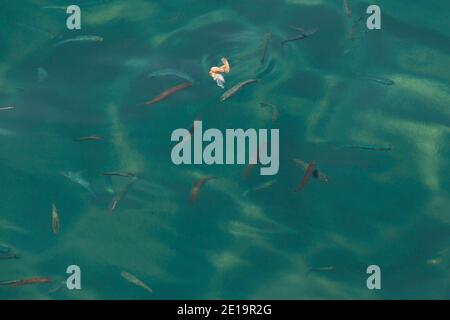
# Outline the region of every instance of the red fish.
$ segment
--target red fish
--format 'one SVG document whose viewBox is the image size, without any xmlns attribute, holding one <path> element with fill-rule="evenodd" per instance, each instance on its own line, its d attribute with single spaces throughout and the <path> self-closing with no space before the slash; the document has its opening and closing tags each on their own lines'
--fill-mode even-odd
<svg viewBox="0 0 450 320">
<path fill-rule="evenodd" d="M 205 184 L 207 182 L 210 180 L 217 179 L 217 177 L 203 177 L 196 181 L 196 182 L 194 185 L 194 186 L 191 191 L 191 202 L 194 203 L 197 201 L 199 193 L 200 193 L 201 189 Z"/>
<path fill-rule="evenodd" d="M 242 176 L 244 179 L 248 178 L 251 172 L 257 165 L 260 160 L 261 155 L 264 150 L 265 152 L 266 145 L 265 143 L 261 143 L 258 148 L 259 152 L 255 155 L 252 156 L 257 158 L 255 159 L 254 159 L 256 163 L 249 163 L 245 168 L 242 174 Z"/>
<path fill-rule="evenodd" d="M 75 141 L 79 142 L 88 141 L 98 141 L 103 140 L 103 138 L 99 136 L 93 135 L 91 136 L 86 136 L 75 139 Z"/>
<path fill-rule="evenodd" d="M 148 101 L 143 104 L 147 105 L 151 105 L 155 103 L 159 102 L 175 93 L 176 92 L 192 86 L 192 83 L 188 82 L 186 82 L 171 88 L 163 92 L 155 98 L 152 100 Z"/>
<path fill-rule="evenodd" d="M 1 283 L 2 285 L 6 285 L 10 287 L 17 287 L 25 285 L 31 284 L 48 283 L 52 281 L 51 278 L 45 277 L 33 277 L 35 278 L 30 278 L 26 279 L 9 281 Z"/>
<path fill-rule="evenodd" d="M 304 176 L 302 180 L 295 190 L 296 192 L 300 192 L 306 185 L 308 183 L 309 179 L 313 172 L 315 168 L 315 162 L 313 159 L 309 164 L 307 168 Z"/>
</svg>

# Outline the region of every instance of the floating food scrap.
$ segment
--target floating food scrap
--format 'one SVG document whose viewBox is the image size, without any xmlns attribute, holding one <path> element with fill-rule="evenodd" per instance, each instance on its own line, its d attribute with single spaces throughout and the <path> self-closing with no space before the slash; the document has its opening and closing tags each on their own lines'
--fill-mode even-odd
<svg viewBox="0 0 450 320">
<path fill-rule="evenodd" d="M 221 58 L 222 66 L 219 67 L 215 66 L 210 68 L 209 74 L 216 82 L 219 87 L 224 88 L 224 86 L 225 80 L 222 74 L 224 73 L 228 73 L 230 72 L 230 68 L 228 60 L 225 58 Z"/>
<path fill-rule="evenodd" d="M 237 84 L 228 90 L 221 96 L 220 101 L 223 102 L 228 99 L 234 95 L 246 85 L 258 82 L 258 80 L 256 79 L 248 79 L 250 80 L 246 80 Z"/>
<path fill-rule="evenodd" d="M 263 37 L 263 42 L 261 55 L 260 62 L 262 64 L 264 64 L 266 57 L 268 48 L 271 38 L 271 33 L 265 33 Z"/>
<path fill-rule="evenodd" d="M 316 168 L 311 175 L 320 181 L 321 182 L 329 182 L 329 177 L 322 172 L 320 171 Z M 293 158 L 294 163 L 300 166 L 304 169 L 306 170 L 308 166 L 308 163 L 303 160 L 295 158 Z"/>
<path fill-rule="evenodd" d="M 275 123 L 277 120 L 279 116 L 279 112 L 278 108 L 274 105 L 269 103 L 261 102 L 260 105 L 262 107 L 270 108 L 272 112 L 272 123 Z"/>
<path fill-rule="evenodd" d="M 111 203 L 109 208 L 109 212 L 112 213 L 113 211 L 117 209 L 118 205 L 125 197 L 133 184 L 138 180 L 136 177 L 132 177 L 130 181 L 126 184 L 122 190 L 116 194 Z"/>
<path fill-rule="evenodd" d="M 309 30 L 304 30 L 303 28 L 291 27 L 293 29 L 300 32 L 301 33 L 291 38 L 286 39 L 282 41 L 282 45 L 283 47 L 286 43 L 296 41 L 301 40 L 313 35 L 318 32 L 319 29 L 318 28 L 314 28 Z"/>
<path fill-rule="evenodd" d="M 54 201 L 52 204 L 52 229 L 54 234 L 59 234 L 60 230 L 60 223 L 58 211 L 56 205 Z"/>
<path fill-rule="evenodd" d="M 300 183 L 297 187 L 295 191 L 298 192 L 299 192 L 305 187 L 308 182 L 310 177 L 315 169 L 315 162 L 313 159 L 309 164 L 307 168 L 304 176 Z"/>
<path fill-rule="evenodd" d="M 182 79 L 187 81 L 188 82 L 194 82 L 193 78 L 187 74 L 183 72 L 178 71 L 173 69 L 161 69 L 163 70 L 158 70 L 150 73 L 148 74 L 148 78 L 152 78 L 166 76 L 174 76 Z"/>
<path fill-rule="evenodd" d="M 4 111 L 16 109 L 15 108 L 14 106 L 7 106 L 5 107 L 0 107 L 0 111 Z"/>
<path fill-rule="evenodd" d="M 98 141 L 103 140 L 103 138 L 99 136 L 93 135 L 91 136 L 86 136 L 75 139 L 75 141 L 79 142 L 88 141 Z"/>
<path fill-rule="evenodd" d="M 149 292 L 152 293 L 153 291 L 149 286 L 135 276 L 130 273 L 126 271 L 122 271 L 121 274 L 121 276 L 127 280 L 129 282 L 139 287 L 140 287 Z"/>
<path fill-rule="evenodd" d="M 188 88 L 192 86 L 192 84 L 191 82 L 187 82 L 173 87 L 163 92 L 155 98 L 151 100 L 144 103 L 146 105 L 151 105 L 155 103 L 159 102 L 174 94 L 175 92 Z"/>
<path fill-rule="evenodd" d="M 102 37 L 93 35 L 83 35 L 79 36 L 61 41 L 55 44 L 54 47 L 57 47 L 64 44 L 75 42 L 102 42 L 104 39 Z"/>
<path fill-rule="evenodd" d="M 208 177 L 205 177 L 198 179 L 194 185 L 194 186 L 191 191 L 191 199 L 192 203 L 195 203 L 197 200 L 202 187 L 209 181 L 215 179 L 217 179 L 217 177 L 213 177 L 212 176 Z"/>
<path fill-rule="evenodd" d="M 358 149 L 364 150 L 381 151 L 389 151 L 393 149 L 393 147 L 389 145 L 385 146 L 379 145 L 344 145 L 339 148 Z"/>
<path fill-rule="evenodd" d="M 2 281 L 0 282 L 0 286 L 7 286 L 12 288 L 31 284 L 35 284 L 48 283 L 52 281 L 51 278 L 47 277 L 35 277 L 33 278 L 24 279 L 20 280 L 16 280 Z"/>
</svg>

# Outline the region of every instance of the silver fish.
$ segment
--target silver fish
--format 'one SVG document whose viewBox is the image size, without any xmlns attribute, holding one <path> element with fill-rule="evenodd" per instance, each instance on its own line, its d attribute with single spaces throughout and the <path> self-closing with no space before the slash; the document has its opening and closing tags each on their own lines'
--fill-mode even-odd
<svg viewBox="0 0 450 320">
<path fill-rule="evenodd" d="M 39 67 L 37 71 L 37 77 L 38 83 L 41 83 L 45 81 L 48 77 L 48 73 L 44 68 L 40 67 Z"/>
<path fill-rule="evenodd" d="M 62 174 L 61 175 L 67 178 L 73 182 L 79 185 L 88 191 L 91 195 L 96 196 L 96 195 L 92 189 L 90 183 L 82 177 L 82 172 L 80 171 L 75 172 L 73 171 L 64 171 L 60 173 Z"/>
<path fill-rule="evenodd" d="M 93 35 L 83 35 L 64 40 L 61 41 L 55 44 L 54 47 L 57 47 L 63 44 L 74 42 L 100 42 L 104 40 L 102 37 Z"/>
<path fill-rule="evenodd" d="M 152 78 L 166 76 L 174 76 L 185 80 L 189 82 L 194 82 L 194 80 L 192 77 L 185 73 L 174 69 L 162 69 L 150 73 L 148 74 L 148 78 Z"/>
</svg>

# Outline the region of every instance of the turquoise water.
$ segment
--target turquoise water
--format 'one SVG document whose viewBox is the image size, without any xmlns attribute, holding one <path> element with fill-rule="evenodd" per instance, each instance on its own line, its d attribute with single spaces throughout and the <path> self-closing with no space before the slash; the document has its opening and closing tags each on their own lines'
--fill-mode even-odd
<svg viewBox="0 0 450 320">
<path fill-rule="evenodd" d="M 1 299 L 378 299 L 450 299 L 449 101 L 450 30 L 447 15 L 450 5 L 438 0 L 365 2 L 349 0 L 354 22 L 363 14 L 364 18 L 355 28 L 355 39 L 348 38 L 352 23 L 344 13 L 342 2 L 321 0 L 173 1 L 79 1 L 82 11 L 82 31 L 67 31 L 65 10 L 45 6 L 66 6 L 66 1 L 0 0 L 0 107 L 12 106 L 16 109 L 0 111 L 0 243 L 19 255 L 21 259 L 0 260 L 0 281 L 51 276 L 52 283 L 0 288 Z M 280 171 L 276 177 L 261 177 L 256 169 L 243 179 L 244 165 L 220 166 L 175 166 L 170 160 L 172 130 L 190 127 L 195 118 L 201 118 L 205 128 L 280 128 Z M 223 92 L 208 75 L 209 67 L 219 64 L 222 56 L 229 58 L 232 71 L 226 77 L 226 87 L 250 78 L 261 79 L 222 104 L 219 99 Z M 194 85 L 149 108 L 141 105 L 165 90 L 186 81 L 174 76 L 146 77 L 150 73 L 163 69 L 173 69 L 191 76 Z M 293 192 L 306 171 L 291 159 L 314 160 L 319 170 L 330 178 L 327 184 L 313 178 L 300 193 Z M 130 171 L 139 177 L 113 213 L 107 212 L 113 198 L 127 184 L 127 178 L 113 177 L 112 182 L 99 174 L 105 171 Z M 69 265 L 81 266 L 82 290 L 72 291 L 58 285 L 67 277 L 65 272 Z M 369 4 L 378 4 L 382 11 L 382 31 L 365 29 L 365 10 Z M 381 266 L 381 290 L 366 289 L 366 268 L 373 264 Z M 306 39 L 281 46 L 281 41 L 297 33 L 288 27 L 319 28 L 317 33 Z M 188 199 L 194 182 L 201 176 L 218 176 L 204 186 L 196 204 Z M 91 185 L 92 193 L 60 174 L 64 171 L 82 172 L 82 177 Z M 103 42 L 74 42 L 54 47 L 57 42 L 80 35 L 102 36 Z M 152 288 L 152 294 L 121 277 L 122 270 L 131 273 Z M 60 215 L 60 234 L 54 235 L 50 224 L 53 201 Z M 380 151 L 341 148 L 348 145 L 393 146 L 392 150 Z M 260 63 L 263 36 L 269 31 L 272 35 L 264 64 Z M 270 110 L 259 106 L 260 101 L 277 105 L 280 118 L 272 124 Z M 395 81 L 393 85 L 380 84 L 364 77 L 375 76 Z M 77 137 L 99 135 L 102 141 L 74 142 Z M 268 188 L 245 192 L 274 179 Z M 46 69 L 47 76 L 38 81 L 38 68 Z M 332 271 L 309 271 L 332 266 Z"/>
</svg>

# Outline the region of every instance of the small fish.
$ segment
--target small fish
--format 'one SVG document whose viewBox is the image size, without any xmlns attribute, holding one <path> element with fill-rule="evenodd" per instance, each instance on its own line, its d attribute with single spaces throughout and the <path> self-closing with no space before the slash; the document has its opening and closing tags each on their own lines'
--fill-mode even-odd
<svg viewBox="0 0 450 320">
<path fill-rule="evenodd" d="M 54 47 L 57 47 L 61 45 L 73 42 L 102 42 L 104 39 L 102 37 L 93 35 L 81 35 L 79 36 L 61 41 L 55 44 Z"/>
<path fill-rule="evenodd" d="M 250 80 L 246 80 L 235 85 L 224 93 L 220 98 L 220 101 L 223 102 L 228 99 L 234 95 L 245 86 L 249 84 L 258 82 L 260 80 L 254 79 L 248 79 Z"/>
<path fill-rule="evenodd" d="M 13 253 L 7 252 L 9 253 L 0 253 L 0 260 L 6 260 L 15 259 L 19 259 L 20 257 L 20 256 L 14 253 Z"/>
<path fill-rule="evenodd" d="M 0 245 L 0 253 L 9 253 L 11 250 L 11 248 L 3 245 Z"/>
<path fill-rule="evenodd" d="M 321 182 L 329 182 L 329 177 L 322 172 L 320 171 L 316 168 L 312 173 L 312 176 L 319 180 Z M 300 159 L 295 158 L 291 159 L 298 165 L 299 165 L 304 169 L 306 170 L 308 166 L 308 163 Z"/>
<path fill-rule="evenodd" d="M 272 112 L 272 123 L 275 123 L 277 120 L 279 116 L 279 112 L 278 108 L 274 105 L 269 103 L 261 102 L 260 105 L 262 107 L 267 107 L 271 108 Z"/>
<path fill-rule="evenodd" d="M 308 275 L 312 272 L 330 272 L 335 270 L 333 266 L 326 266 L 324 267 L 312 268 L 308 270 L 307 275 Z"/>
<path fill-rule="evenodd" d="M 73 171 L 64 171 L 60 173 L 62 174 L 61 175 L 67 178 L 73 182 L 79 185 L 88 191 L 91 195 L 96 196 L 94 192 L 91 187 L 90 183 L 83 178 L 82 176 L 82 172 L 80 171 L 75 172 Z"/>
<path fill-rule="evenodd" d="M 198 179 L 194 185 L 194 186 L 191 191 L 191 202 L 194 203 L 197 201 L 199 193 L 200 193 L 202 187 L 209 181 L 215 179 L 217 179 L 217 177 L 213 177 L 211 176 L 209 177 L 205 177 Z"/>
<path fill-rule="evenodd" d="M 149 73 L 147 77 L 150 78 L 160 77 L 165 76 L 174 76 L 182 79 L 192 83 L 194 82 L 193 78 L 187 74 L 183 72 L 178 71 L 173 69 L 163 69 L 159 70 Z"/>
<path fill-rule="evenodd" d="M 35 277 L 33 278 L 24 279 L 20 280 L 16 280 L 4 281 L 0 282 L 0 286 L 7 286 L 13 288 L 13 287 L 17 287 L 25 285 L 34 284 L 48 283 L 52 281 L 51 278 L 47 277 Z"/>
<path fill-rule="evenodd" d="M 4 111 L 16 109 L 15 108 L 14 106 L 7 106 L 5 107 L 0 107 L 0 111 Z"/>
<path fill-rule="evenodd" d="M 265 33 L 263 37 L 263 42 L 261 55 L 260 62 L 262 64 L 264 64 L 267 53 L 267 51 L 271 38 L 271 33 Z"/>
<path fill-rule="evenodd" d="M 370 145 L 346 145 L 339 147 L 340 150 L 340 148 L 357 149 L 365 150 L 380 151 L 390 151 L 394 148 L 392 146 L 386 145 L 388 146 Z"/>
<path fill-rule="evenodd" d="M 52 204 L 52 230 L 54 234 L 59 234 L 60 230 L 60 223 L 58 211 L 56 205 L 54 201 Z"/>
<path fill-rule="evenodd" d="M 250 192 L 251 193 L 267 189 L 269 188 L 277 182 L 277 179 L 273 179 L 263 183 L 251 189 L 247 190 L 243 193 L 243 196 L 247 196 Z"/>
<path fill-rule="evenodd" d="M 113 171 L 111 172 L 102 172 L 101 175 L 106 176 L 116 176 L 130 178 L 136 177 L 136 174 L 128 172 Z"/>
<path fill-rule="evenodd" d="M 348 0 L 343 0 L 343 9 L 346 16 L 351 20 L 352 18 L 352 10 L 348 2 Z"/>
<path fill-rule="evenodd" d="M 393 85 L 396 83 L 392 80 L 387 78 L 375 76 L 367 75 L 357 74 L 359 77 L 364 79 L 372 81 L 379 84 L 386 85 L 391 86 L 389 85 Z"/>
<path fill-rule="evenodd" d="M 4 129 L 0 128 L 0 136 L 12 136 L 14 133 L 11 131 L 7 129 Z"/>
<path fill-rule="evenodd" d="M 135 177 L 133 177 L 123 188 L 123 189 L 115 195 L 110 205 L 109 209 L 109 213 L 113 214 L 112 213 L 113 211 L 117 209 L 118 204 L 123 200 L 133 184 L 136 182 L 137 178 Z"/>
<path fill-rule="evenodd" d="M 360 16 L 355 22 L 353 22 L 350 28 L 348 33 L 348 37 L 351 41 L 355 40 L 356 36 L 356 29 L 360 22 L 362 21 L 363 17 L 364 16 Z"/>
<path fill-rule="evenodd" d="M 242 174 L 242 176 L 244 179 L 248 178 L 253 169 L 257 166 L 261 157 L 262 152 L 266 150 L 266 144 L 264 143 L 260 143 L 258 147 L 258 152 L 252 155 L 251 161 L 246 166 Z"/>
<path fill-rule="evenodd" d="M 305 187 L 309 180 L 309 179 L 313 172 L 315 168 L 315 162 L 313 159 L 309 164 L 307 168 L 304 176 L 300 183 L 297 187 L 295 191 L 298 192 L 299 192 Z"/>
<path fill-rule="evenodd" d="M 104 139 L 100 136 L 93 135 L 91 136 L 86 136 L 75 139 L 76 142 L 91 141 L 99 141 Z"/>
<path fill-rule="evenodd" d="M 427 262 L 428 265 L 438 265 L 442 263 L 442 259 L 440 258 L 431 258 L 433 259 L 428 259 Z"/>
<path fill-rule="evenodd" d="M 44 68 L 40 67 L 39 67 L 37 71 L 37 79 L 38 83 L 41 83 L 48 79 L 48 73 Z"/>
<path fill-rule="evenodd" d="M 127 280 L 129 282 L 137 286 L 142 288 L 150 293 L 154 292 L 153 291 L 149 286 L 135 276 L 130 273 L 126 271 L 122 271 L 121 274 L 121 276 Z"/>
<path fill-rule="evenodd" d="M 163 92 L 155 98 L 151 100 L 144 103 L 146 105 L 151 105 L 155 103 L 159 102 L 174 94 L 176 92 L 192 86 L 193 84 L 190 82 L 186 82 L 171 88 Z"/>
<path fill-rule="evenodd" d="M 286 43 L 296 41 L 301 40 L 313 35 L 318 32 L 318 30 L 320 29 L 316 28 L 309 30 L 305 30 L 301 28 L 298 28 L 298 31 L 302 30 L 300 31 L 302 32 L 298 35 L 294 36 L 294 37 L 283 40 L 281 44 L 282 44 L 283 47 Z"/>
</svg>

